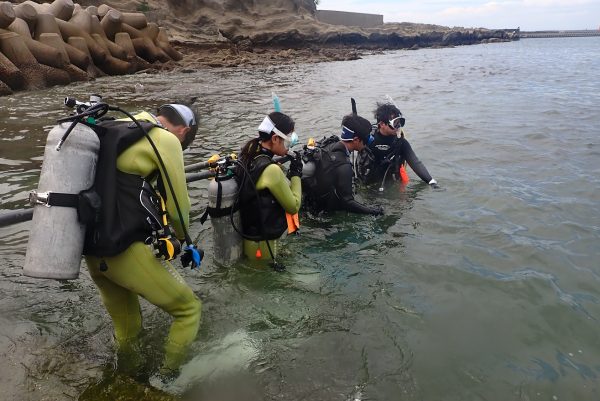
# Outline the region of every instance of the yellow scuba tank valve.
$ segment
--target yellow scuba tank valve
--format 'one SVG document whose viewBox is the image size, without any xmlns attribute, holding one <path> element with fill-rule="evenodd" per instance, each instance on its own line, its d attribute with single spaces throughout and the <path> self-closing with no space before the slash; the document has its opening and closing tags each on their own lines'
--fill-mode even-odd
<svg viewBox="0 0 600 401">
<path fill-rule="evenodd" d="M 220 155 L 218 154 L 213 154 L 207 161 L 207 163 L 210 165 L 215 163 L 220 159 Z"/>
<path fill-rule="evenodd" d="M 155 252 L 155 257 L 168 261 L 174 259 L 181 251 L 181 244 L 179 240 L 172 235 L 172 231 L 168 224 L 166 206 L 163 198 L 159 194 L 160 205 L 162 218 L 163 228 L 160 232 L 157 232 L 152 242 Z"/>
</svg>

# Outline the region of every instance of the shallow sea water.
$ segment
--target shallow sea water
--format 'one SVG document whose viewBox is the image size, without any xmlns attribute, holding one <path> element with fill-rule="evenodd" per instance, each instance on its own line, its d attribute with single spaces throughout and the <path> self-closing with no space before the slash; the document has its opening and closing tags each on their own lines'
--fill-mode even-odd
<svg viewBox="0 0 600 401">
<path fill-rule="evenodd" d="M 281 97 L 282 109 L 294 117 L 301 140 L 338 133 L 342 116 L 350 112 L 350 96 L 357 100 L 359 114 L 371 118 L 376 101 L 392 95 L 407 119 L 407 139 L 443 189 L 434 191 L 412 174 L 409 186 L 389 188 L 384 194 L 362 188 L 357 198 L 384 206 L 387 215 L 378 218 L 340 213 L 325 217 L 303 216 L 301 235 L 282 240 L 282 259 L 288 271 L 281 274 L 242 263 L 232 268 L 217 267 L 210 255 L 212 244 L 210 222 L 199 224 L 207 199 L 207 180 L 190 184 L 193 212 L 191 232 L 208 254 L 200 271 L 182 270 L 186 280 L 204 302 L 201 330 L 181 375 L 168 389 L 180 395 L 166 395 L 115 371 L 112 326 L 84 266 L 78 280 L 63 282 L 28 278 L 21 274 L 30 222 L 0 229 L 0 384 L 5 400 L 217 399 L 286 400 L 600 400 L 600 105 L 600 42 L 599 38 L 527 39 L 519 42 L 440 49 L 389 52 L 355 61 L 175 74 L 118 77 L 0 98 L 0 199 L 3 209 L 23 208 L 28 192 L 36 187 L 47 130 L 66 112 L 60 102 L 67 95 L 85 99 L 91 92 L 130 110 L 151 109 L 165 102 L 196 96 L 201 117 L 198 139 L 185 156 L 186 163 L 202 161 L 215 152 L 234 152 L 253 135 L 264 114 L 272 108 L 270 95 L 273 90 Z M 168 316 L 147 303 L 143 305 L 145 321 L 142 355 L 149 373 L 159 362 L 161 345 L 169 325 Z M 135 93 L 135 83 L 144 85 L 144 93 Z"/>
</svg>

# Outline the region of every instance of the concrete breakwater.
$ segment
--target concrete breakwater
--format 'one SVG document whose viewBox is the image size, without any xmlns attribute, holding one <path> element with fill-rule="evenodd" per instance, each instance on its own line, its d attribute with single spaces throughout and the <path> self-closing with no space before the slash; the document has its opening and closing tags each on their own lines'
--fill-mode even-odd
<svg viewBox="0 0 600 401">
<path fill-rule="evenodd" d="M 15 4 L 0 1 L 0 95 L 10 94 L 14 91 L 38 89 L 54 85 L 61 85 L 76 81 L 84 81 L 101 76 L 130 74 L 148 68 L 154 63 L 165 63 L 171 60 L 180 60 L 184 57 L 170 45 L 166 30 L 155 23 L 149 23 L 143 13 L 122 12 L 106 5 L 82 7 L 71 0 L 55 0 L 51 3 L 39 4 L 31 1 Z"/>
<path fill-rule="evenodd" d="M 600 36 L 600 29 L 596 30 L 571 30 L 549 31 L 525 31 L 521 32 L 521 38 L 550 38 L 573 37 L 587 37 Z"/>
</svg>

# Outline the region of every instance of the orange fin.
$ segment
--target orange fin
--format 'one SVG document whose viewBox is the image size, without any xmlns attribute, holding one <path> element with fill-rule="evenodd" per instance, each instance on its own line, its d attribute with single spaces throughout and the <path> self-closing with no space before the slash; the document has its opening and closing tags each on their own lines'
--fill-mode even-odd
<svg viewBox="0 0 600 401">
<path fill-rule="evenodd" d="M 294 214 L 286 213 L 286 217 L 288 228 L 288 234 L 291 234 L 299 230 L 300 225 L 299 220 L 298 213 Z"/>
<path fill-rule="evenodd" d="M 401 180 L 401 181 L 403 184 L 407 184 L 409 181 L 409 177 L 405 168 L 405 167 L 403 163 L 400 167 L 399 172 Z"/>
</svg>

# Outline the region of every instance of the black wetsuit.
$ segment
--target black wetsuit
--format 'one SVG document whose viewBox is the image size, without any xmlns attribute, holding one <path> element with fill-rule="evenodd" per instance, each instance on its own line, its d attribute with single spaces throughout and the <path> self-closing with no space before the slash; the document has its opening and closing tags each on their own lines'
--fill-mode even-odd
<svg viewBox="0 0 600 401">
<path fill-rule="evenodd" d="M 374 134 L 374 140 L 368 147 L 374 158 L 373 164 L 368 175 L 359 177 L 364 181 L 371 183 L 375 182 L 382 183 L 384 176 L 388 179 L 399 180 L 399 167 L 406 161 L 411 168 L 424 182 L 428 183 L 433 179 L 424 164 L 419 159 L 412 149 L 408 141 L 404 138 L 399 138 L 395 136 L 384 136 L 377 129 Z"/>
<path fill-rule="evenodd" d="M 303 187 L 306 205 L 311 211 L 316 212 L 323 211 L 344 210 L 355 213 L 370 214 L 381 214 L 383 210 L 379 207 L 372 207 L 359 203 L 354 199 L 353 188 L 353 170 L 348 151 L 342 141 L 339 141 L 323 146 L 321 161 L 318 163 L 313 179 L 313 183 L 309 183 L 303 179 Z"/>
</svg>

